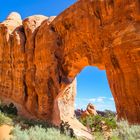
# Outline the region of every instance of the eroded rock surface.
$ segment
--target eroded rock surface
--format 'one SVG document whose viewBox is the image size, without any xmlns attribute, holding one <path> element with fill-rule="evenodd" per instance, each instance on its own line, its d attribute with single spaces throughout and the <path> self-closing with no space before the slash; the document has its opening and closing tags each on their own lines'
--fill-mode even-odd
<svg viewBox="0 0 140 140">
<path fill-rule="evenodd" d="M 9 99 L 23 106 L 28 113 L 38 118 L 45 119 L 55 124 L 59 124 L 61 120 L 67 121 L 73 119 L 74 113 L 74 102 L 76 91 L 75 76 L 87 65 L 96 66 L 101 69 L 105 69 L 106 71 L 110 87 L 115 101 L 118 117 L 126 119 L 132 123 L 140 123 L 140 43 L 140 0 L 107 0 L 80 0 L 72 6 L 67 9 L 54 19 L 54 17 L 47 17 L 39 15 L 29 17 L 22 21 L 20 15 L 16 13 L 10 14 L 6 20 L 0 24 L 0 99 Z"/>
<path fill-rule="evenodd" d="M 97 115 L 97 113 L 94 105 L 90 103 L 87 105 L 87 106 L 86 110 L 82 112 L 81 117 L 82 118 L 86 118 L 88 116 L 93 116 Z"/>
</svg>

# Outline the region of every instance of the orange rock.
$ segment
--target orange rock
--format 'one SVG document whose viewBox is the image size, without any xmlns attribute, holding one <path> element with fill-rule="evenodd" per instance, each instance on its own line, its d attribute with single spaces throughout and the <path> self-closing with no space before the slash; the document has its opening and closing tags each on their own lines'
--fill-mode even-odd
<svg viewBox="0 0 140 140">
<path fill-rule="evenodd" d="M 16 103 L 18 103 L 25 107 L 25 110 L 33 116 L 51 121 L 55 124 L 59 124 L 62 120 L 66 121 L 71 119 L 74 114 L 75 86 L 75 76 L 87 65 L 96 66 L 101 69 L 105 69 L 106 71 L 110 87 L 115 101 L 118 117 L 119 119 L 123 118 L 132 123 L 140 123 L 140 44 L 140 2 L 137 0 L 114 0 L 116 1 L 108 0 L 97 1 L 95 0 L 80 0 L 71 7 L 67 9 L 54 19 L 41 16 L 35 16 L 27 18 L 22 22 L 18 13 L 12 13 L 4 22 L 0 23 L 0 98 L 10 99 Z"/>
<path fill-rule="evenodd" d="M 96 108 L 95 110 L 94 104 L 93 106 L 90 102 L 87 106 L 86 110 L 81 114 L 81 115 L 82 118 L 86 118 L 88 116 L 94 115 L 92 116 L 97 115 Z"/>
<path fill-rule="evenodd" d="M 34 63 L 35 53 L 35 37 L 41 24 L 48 21 L 48 17 L 47 17 L 40 15 L 34 15 L 36 16 L 31 16 L 25 19 L 23 22 L 24 31 L 27 38 L 26 37 L 25 50 L 25 73 L 24 77 L 25 95 L 25 105 L 28 111 L 33 114 L 37 114 L 35 113 L 38 112 L 38 102 L 39 98 L 37 92 L 35 90 L 35 75 L 36 67 Z"/>
</svg>

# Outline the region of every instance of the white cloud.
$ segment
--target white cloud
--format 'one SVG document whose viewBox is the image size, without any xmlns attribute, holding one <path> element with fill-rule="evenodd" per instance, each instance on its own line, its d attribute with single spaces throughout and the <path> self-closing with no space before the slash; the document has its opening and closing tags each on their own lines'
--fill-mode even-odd
<svg viewBox="0 0 140 140">
<path fill-rule="evenodd" d="M 109 100 L 114 101 L 114 99 L 113 98 L 109 98 Z"/>
<path fill-rule="evenodd" d="M 102 97 L 92 98 L 76 98 L 76 106 L 74 107 L 81 109 L 79 108 L 85 109 L 86 109 L 86 108 L 88 104 L 89 103 L 93 103 L 93 104 L 97 110 L 103 110 L 108 109 L 116 111 L 115 110 L 115 106 L 113 101 L 115 100 L 112 98 L 104 97 L 100 96 Z"/>
<path fill-rule="evenodd" d="M 107 99 L 107 97 L 101 96 L 100 96 L 97 98 Z"/>
<path fill-rule="evenodd" d="M 92 98 L 88 100 L 91 102 L 95 102 L 96 100 L 96 98 Z"/>
<path fill-rule="evenodd" d="M 97 98 L 96 101 L 99 102 L 103 102 L 105 100 L 102 98 Z"/>
<path fill-rule="evenodd" d="M 102 97 L 92 98 L 78 98 L 75 100 L 82 102 L 80 101 L 87 102 L 95 102 L 93 103 L 98 102 L 102 102 L 106 99 L 107 99 L 109 98 L 102 96 L 104 97 L 100 96 Z"/>
<path fill-rule="evenodd" d="M 116 110 L 115 107 L 114 103 L 105 102 L 103 103 L 99 103 L 95 104 L 96 109 L 102 111 L 104 111 L 106 109 L 114 111 Z"/>
<path fill-rule="evenodd" d="M 94 102 L 103 102 L 105 98 L 106 100 L 106 97 L 105 97 L 96 97 L 98 98 L 93 98 L 89 99 L 89 101 Z"/>
</svg>

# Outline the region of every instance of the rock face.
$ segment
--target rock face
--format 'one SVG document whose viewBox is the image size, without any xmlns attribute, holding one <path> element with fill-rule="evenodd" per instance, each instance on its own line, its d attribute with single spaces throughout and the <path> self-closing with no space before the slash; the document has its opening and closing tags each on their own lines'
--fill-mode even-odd
<svg viewBox="0 0 140 140">
<path fill-rule="evenodd" d="M 132 123 L 140 123 L 140 43 L 140 0 L 107 0 L 80 0 L 55 18 L 38 15 L 30 17 L 22 21 L 20 15 L 16 13 L 11 13 L 5 21 L 0 24 L 0 98 L 4 100 L 9 99 L 9 100 L 21 105 L 30 115 L 38 118 L 45 119 L 58 125 L 61 120 L 67 121 L 72 119 L 74 115 L 74 103 L 76 91 L 76 87 L 75 76 L 86 66 L 90 65 L 106 70 L 107 75 L 110 87 L 115 101 L 118 117 L 126 119 Z"/>
<path fill-rule="evenodd" d="M 81 117 L 83 118 L 87 118 L 85 117 L 90 116 L 93 115 L 91 116 L 97 115 L 96 108 L 95 110 L 94 104 L 93 106 L 90 102 L 87 106 L 86 110 L 82 112 Z"/>
</svg>

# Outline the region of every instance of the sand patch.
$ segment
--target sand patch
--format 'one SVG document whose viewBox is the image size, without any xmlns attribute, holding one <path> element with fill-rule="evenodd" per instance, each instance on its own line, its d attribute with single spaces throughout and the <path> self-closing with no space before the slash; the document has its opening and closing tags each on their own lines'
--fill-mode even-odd
<svg viewBox="0 0 140 140">
<path fill-rule="evenodd" d="M 9 125 L 1 125 L 0 128 L 0 140 L 9 140 L 11 137 L 10 133 L 13 127 Z"/>
</svg>

